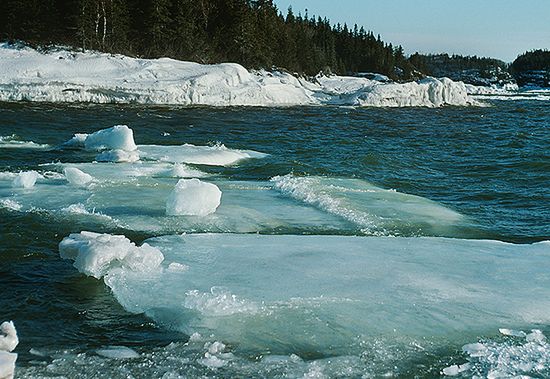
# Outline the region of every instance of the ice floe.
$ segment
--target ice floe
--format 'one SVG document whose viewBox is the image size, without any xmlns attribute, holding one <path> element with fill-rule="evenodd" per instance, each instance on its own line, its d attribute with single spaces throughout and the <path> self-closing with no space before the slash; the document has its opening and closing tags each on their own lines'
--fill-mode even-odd
<svg viewBox="0 0 550 379">
<path fill-rule="evenodd" d="M 24 171 L 26 172 L 21 172 L 14 178 L 13 183 L 12 182 L 13 187 L 22 188 L 28 189 L 33 187 L 35 184 L 37 179 L 41 177 L 41 176 L 38 172 L 34 171 Z"/>
<path fill-rule="evenodd" d="M 408 238 L 211 234 L 167 236 L 146 240 L 147 250 L 140 254 L 140 262 L 145 262 L 145 254 L 155 257 L 153 264 L 141 264 L 139 270 L 121 263 L 117 250 L 126 251 L 128 245 L 137 248 L 122 236 L 100 236 L 84 232 L 80 235 L 72 235 L 60 244 L 61 255 L 75 258 L 77 249 L 81 255 L 92 248 L 94 258 L 75 266 L 83 273 L 103 278 L 119 302 L 130 312 L 145 313 L 162 325 L 166 323 L 187 333 L 214 334 L 219 341 L 234 343 L 249 351 L 270 351 L 275 354 L 303 349 L 333 354 L 358 354 L 349 350 L 349 341 L 359 335 L 406 335 L 420 338 L 453 333 L 484 334 L 496 324 L 513 322 L 519 324 L 549 322 L 548 279 L 544 273 L 550 258 L 550 244 L 546 242 L 530 245 L 515 245 L 500 242 L 435 238 Z M 473 346 L 467 350 L 470 356 L 483 354 L 484 346 Z M 88 246 L 98 239 L 113 239 L 117 243 L 98 244 L 97 249 Z M 546 341 L 534 331 L 527 340 L 540 344 Z M 170 269 L 172 263 L 187 265 L 185 270 Z M 105 257 L 100 266 L 96 261 L 95 255 Z M 83 250 L 78 247 L 84 240 L 87 246 Z M 525 295 L 528 282 L 530 296 Z"/>
<path fill-rule="evenodd" d="M 214 213 L 220 204 L 222 193 L 218 187 L 214 184 L 201 181 L 195 178 L 193 179 L 180 179 L 176 184 L 173 190 L 168 197 L 166 204 L 166 215 L 205 216 Z"/>
<path fill-rule="evenodd" d="M 446 79 L 429 78 L 418 82 L 408 83 L 387 83 L 361 77 L 318 76 L 315 81 L 309 81 L 284 72 L 250 71 L 235 63 L 207 65 L 164 58 L 156 59 L 141 59 L 95 52 L 77 52 L 59 48 L 46 52 L 40 52 L 27 47 L 18 47 L 4 43 L 0 45 L 0 62 L 4 71 L 0 81 L 0 101 L 21 101 L 124 103 L 201 105 L 225 106 L 234 105 L 261 106 L 314 105 L 332 104 L 368 106 L 415 106 L 436 107 L 444 105 L 473 105 L 477 102 L 469 97 L 463 84 Z"/>
</svg>

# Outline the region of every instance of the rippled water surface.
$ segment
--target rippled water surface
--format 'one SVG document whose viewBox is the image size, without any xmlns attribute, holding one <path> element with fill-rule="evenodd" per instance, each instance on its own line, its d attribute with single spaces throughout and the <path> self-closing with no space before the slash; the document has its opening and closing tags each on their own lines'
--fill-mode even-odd
<svg viewBox="0 0 550 379">
<path fill-rule="evenodd" d="M 164 200 L 176 179 L 143 176 L 97 187 L 86 201 L 88 214 L 63 213 L 63 207 L 80 202 L 78 190 L 67 190 L 61 178 L 21 193 L 11 188 L 11 181 L 0 182 L 0 277 L 0 321 L 13 319 L 20 335 L 18 374 L 23 377 L 162 377 L 359 377 L 363 376 L 434 377 L 446 367 L 468 361 L 474 366 L 462 376 L 483 375 L 502 368 L 490 360 L 474 358 L 461 350 L 464 344 L 481 341 L 484 348 L 506 353 L 529 366 L 504 372 L 542 377 L 549 375 L 550 349 L 543 341 L 533 350 L 520 338 L 499 335 L 498 328 L 539 329 L 548 334 L 550 307 L 547 290 L 550 279 L 542 268 L 550 261 L 550 248 L 543 242 L 550 239 L 550 109 L 545 101 L 493 101 L 488 107 L 392 109 L 320 107 L 279 108 L 183 108 L 101 105 L 0 104 L 0 173 L 61 171 L 50 163 L 90 163 L 96 154 L 61 146 L 76 133 L 89 133 L 122 123 L 132 128 L 137 145 L 224 145 L 232 149 L 252 150 L 269 154 L 266 158 L 244 160 L 229 166 L 190 165 L 220 187 L 224 195 L 217 218 L 184 220 L 164 217 Z M 167 234 L 214 232 L 281 236 L 258 240 L 218 243 L 229 251 L 215 273 L 201 267 L 209 275 L 228 270 L 211 282 L 199 276 L 193 284 L 218 300 L 216 286 L 229 287 L 228 298 L 252 302 L 259 310 L 204 317 L 179 309 L 196 290 L 163 277 L 168 286 L 158 286 L 158 295 L 177 299 L 153 305 L 120 287 L 82 275 L 70 263 L 59 258 L 58 244 L 66 235 L 84 230 L 125 235 L 136 243 Z M 241 251 L 258 246 L 273 262 L 296 261 L 297 272 L 314 273 L 327 281 L 326 292 L 318 294 L 307 286 L 320 278 L 312 274 L 299 280 L 279 266 L 263 274 L 267 282 L 271 271 L 285 282 L 280 293 L 247 292 L 247 288 L 261 288 L 262 278 L 254 267 L 243 268 L 245 276 L 234 266 Z M 339 289 L 354 273 L 345 266 L 366 264 L 365 275 L 376 275 L 370 265 L 389 248 L 365 249 L 369 262 L 357 260 L 352 236 L 387 239 L 392 251 L 409 251 L 417 258 L 387 257 L 403 276 L 392 280 L 393 269 L 380 264 L 391 280 L 355 281 L 357 293 Z M 500 309 L 477 309 L 477 303 L 490 303 L 489 289 L 496 283 L 516 277 L 514 266 L 527 282 L 523 293 L 521 281 L 508 291 L 525 311 L 519 315 Z M 94 353 L 97 348 L 119 344 L 137 350 L 140 359 L 112 360 Z M 389 305 L 428 292 L 438 285 L 439 305 L 430 300 L 416 310 Z M 536 250 L 516 251 L 511 244 L 479 246 L 468 250 L 443 237 L 464 240 L 492 240 L 531 246 Z M 311 239 L 287 239 L 289 235 L 334 235 L 341 239 L 310 243 Z M 425 246 L 449 246 L 448 258 L 438 261 Z M 486 312 L 487 325 L 464 327 L 476 312 Z M 453 290 L 443 296 L 441 281 L 453 278 L 464 293 Z M 425 267 L 426 283 L 400 267 Z M 400 292 L 399 279 L 407 286 L 415 279 L 416 292 Z M 476 261 L 476 252 L 492 257 L 470 266 L 464 260 Z M 324 301 L 329 297 L 349 296 L 350 303 Z M 6 199 L 18 199 L 23 208 L 6 206 Z M 434 237 L 434 243 L 414 247 L 424 237 Z M 169 250 L 166 240 L 151 240 Z M 293 303 L 294 299 L 308 299 L 308 305 Z M 222 341 L 226 346 L 221 350 L 211 344 Z M 389 298 L 383 307 L 380 300 L 385 292 Z M 298 255 L 282 255 L 286 247 Z M 453 253 L 463 261 L 453 265 Z M 310 302 L 318 295 L 323 299 L 319 304 Z M 202 335 L 187 342 L 194 331 Z M 514 264 L 515 254 L 521 254 L 521 260 Z M 330 260 L 341 252 L 343 259 Z"/>
</svg>

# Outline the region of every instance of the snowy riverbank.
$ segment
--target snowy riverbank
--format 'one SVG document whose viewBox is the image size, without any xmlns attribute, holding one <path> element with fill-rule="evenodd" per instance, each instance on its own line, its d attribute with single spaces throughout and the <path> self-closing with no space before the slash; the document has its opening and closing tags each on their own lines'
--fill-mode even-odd
<svg viewBox="0 0 550 379">
<path fill-rule="evenodd" d="M 61 49 L 42 52 L 26 47 L 15 46 L 4 43 L 0 45 L 0 101 L 75 102 L 238 106 L 338 105 L 395 107 L 412 106 L 437 107 L 447 105 L 463 106 L 479 104 L 468 94 L 464 84 L 446 79 L 429 78 L 416 82 L 402 84 L 382 82 L 365 78 L 333 76 L 327 77 L 318 77 L 313 82 L 283 72 L 249 71 L 237 64 L 231 63 L 204 65 L 165 58 L 155 59 L 141 59 L 95 52 L 77 52 Z"/>
</svg>

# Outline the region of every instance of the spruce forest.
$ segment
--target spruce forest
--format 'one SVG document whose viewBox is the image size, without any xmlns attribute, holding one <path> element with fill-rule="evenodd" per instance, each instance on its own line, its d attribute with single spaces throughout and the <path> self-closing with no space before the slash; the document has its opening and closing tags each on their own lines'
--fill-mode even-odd
<svg viewBox="0 0 550 379">
<path fill-rule="evenodd" d="M 495 59 L 442 54 L 405 56 L 402 47 L 386 43 L 377 35 L 363 27 L 333 24 L 327 19 L 293 12 L 291 8 L 283 12 L 274 5 L 272 0 L 4 0 L 0 20 L 0 41 L 23 41 L 33 46 L 66 45 L 74 48 L 95 50 L 146 58 L 166 57 L 203 63 L 237 62 L 250 69 L 284 69 L 301 74 L 315 75 L 319 72 L 341 74 L 371 72 L 384 74 L 395 80 L 406 81 L 427 75 L 446 76 L 459 80 L 472 81 L 461 72 L 474 70 L 474 76 L 492 77 L 496 80 L 509 80 L 511 72 L 519 83 L 528 82 L 530 77 L 524 70 L 544 70 L 543 77 L 550 75 L 550 57 L 548 51 L 538 51 L 521 55 L 512 66 Z"/>
</svg>

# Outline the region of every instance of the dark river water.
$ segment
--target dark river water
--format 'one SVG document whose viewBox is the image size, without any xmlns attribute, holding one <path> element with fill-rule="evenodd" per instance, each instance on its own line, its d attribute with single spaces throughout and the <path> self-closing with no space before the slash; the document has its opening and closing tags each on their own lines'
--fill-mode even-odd
<svg viewBox="0 0 550 379">
<path fill-rule="evenodd" d="M 161 107 L 102 105 L 0 104 L 0 251 L 0 320 L 14 320 L 20 338 L 16 377 L 120 378 L 241 377 L 438 377 L 444 368 L 469 362 L 471 367 L 458 375 L 484 377 L 493 372 L 549 378 L 550 348 L 544 341 L 533 347 L 523 339 L 498 333 L 500 328 L 550 331 L 550 276 L 543 271 L 550 266 L 550 245 L 541 241 L 550 240 L 550 108 L 546 101 L 495 101 L 485 107 L 405 108 L 396 109 L 329 107 L 263 108 Z M 170 284 L 158 290 L 158 297 L 167 296 L 169 287 L 179 294 L 161 305 L 140 297 L 151 283 L 137 294 L 128 292 L 132 281 L 109 283 L 82 274 L 68 261 L 60 258 L 57 245 L 65 236 L 85 230 L 124 235 L 136 243 L 164 235 L 204 232 L 276 236 L 258 240 L 257 254 L 267 253 L 277 262 L 284 245 L 297 254 L 284 257 L 294 261 L 299 273 L 314 267 L 330 283 L 325 292 L 316 293 L 306 280 L 284 275 L 292 268 L 280 269 L 281 292 L 249 293 L 247 287 L 258 288 L 267 274 L 251 266 L 243 277 L 233 274 L 207 282 L 204 276 L 216 276 L 206 267 L 196 279 L 196 288 L 210 288 L 215 302 L 218 285 L 231 291 L 221 297 L 239 309 L 228 313 L 210 312 L 189 305 L 193 284 Z M 142 175 L 117 184 L 112 180 L 88 189 L 67 189 L 59 163 L 89 164 L 97 153 L 62 146 L 76 133 L 90 133 L 119 124 L 129 125 L 137 145 L 218 145 L 268 154 L 265 158 L 243 160 L 229 166 L 188 165 L 206 175 L 200 179 L 218 184 L 223 193 L 218 219 L 207 221 L 165 217 L 164 200 L 177 179 Z M 355 258 L 352 235 L 376 244 L 378 238 L 396 251 L 411 247 L 425 276 L 458 279 L 468 296 L 450 290 L 435 306 L 433 297 L 413 312 L 398 305 L 408 296 L 397 293 L 392 280 L 375 290 L 388 294 L 387 310 L 369 314 L 369 283 L 360 281 L 353 291 L 337 289 L 352 275 L 347 271 L 330 274 L 330 265 L 368 264 Z M 456 240 L 471 254 L 489 254 L 491 262 L 479 272 L 487 279 L 469 276 L 477 266 L 461 269 L 463 262 L 452 263 Z M 526 310 L 517 314 L 498 304 L 483 309 L 500 281 L 511 302 Z M 31 190 L 12 187 L 13 175 L 32 170 L 44 175 Z M 125 346 L 139 353 L 138 359 L 111 359 L 96 352 L 107 346 Z M 321 254 L 304 257 L 303 236 L 339 236 L 319 243 Z M 294 300 L 345 296 L 351 304 L 292 305 Z M 430 247 L 449 240 L 443 267 L 431 260 Z M 462 345 L 480 342 L 490 354 L 477 356 L 462 351 Z M 154 242 L 169 260 L 169 241 Z M 67 205 L 84 204 L 85 211 L 66 213 Z M 105 165 L 112 176 L 127 163 Z M 262 305 L 250 315 L 244 300 Z M 440 295 L 446 287 L 438 278 L 426 292 L 437 286 Z M 327 257 L 341 253 L 345 260 L 330 264 Z M 248 244 L 228 241 L 226 252 Z M 384 245 L 368 261 L 383 260 Z M 409 262 L 404 258 L 387 258 L 398 266 Z M 179 316 L 181 304 L 196 313 Z M 485 246 L 483 240 L 497 240 L 507 244 Z M 237 255 L 220 268 L 229 272 Z M 518 267 L 518 281 L 506 288 L 516 274 L 513 267 Z M 424 294 L 418 285 L 409 297 Z"/>
</svg>

